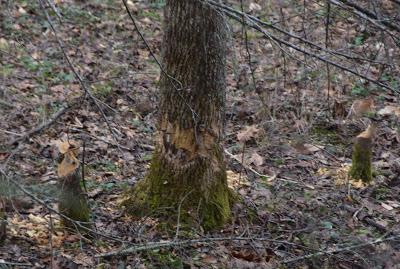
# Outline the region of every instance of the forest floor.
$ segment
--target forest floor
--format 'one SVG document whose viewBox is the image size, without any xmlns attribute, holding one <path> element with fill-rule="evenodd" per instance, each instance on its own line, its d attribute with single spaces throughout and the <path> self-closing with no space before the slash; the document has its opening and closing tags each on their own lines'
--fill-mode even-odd
<svg viewBox="0 0 400 269">
<path fill-rule="evenodd" d="M 74 102 L 84 92 L 66 61 L 43 10 L 36 1 L 0 1 L 0 168 L 9 176 L 0 183 L 0 194 L 7 198 L 7 239 L 0 249 L 0 268 L 400 268 L 400 112 L 398 95 L 332 67 L 328 78 L 326 64 L 275 43 L 258 33 L 230 20 L 231 37 L 228 55 L 227 84 L 226 135 L 225 146 L 229 183 L 242 199 L 233 207 L 232 221 L 216 232 L 207 233 L 197 227 L 188 232 L 167 235 L 158 229 L 158 220 L 150 216 L 141 218 L 125 215 L 120 205 L 123 193 L 146 175 L 153 150 L 153 137 L 157 112 L 159 68 L 135 29 L 120 1 L 82 1 L 60 0 L 54 1 L 61 15 L 61 20 L 51 8 L 47 8 L 59 39 L 76 70 L 97 99 L 104 116 L 89 97 L 72 107 L 64 109 L 66 105 Z M 77 140 L 85 151 L 85 183 L 97 234 L 90 238 L 61 228 L 58 215 L 49 213 L 48 207 L 57 209 L 56 145 L 61 139 Z M 389 39 L 377 34 L 343 11 L 332 7 L 330 37 L 331 49 L 354 52 L 365 57 L 376 54 L 376 60 L 386 61 L 392 68 L 380 73 L 380 80 L 399 90 L 400 65 L 399 48 L 392 45 Z M 302 1 L 258 1 L 252 2 L 244 1 L 247 11 L 324 46 L 326 9 L 323 1 L 309 2 L 305 10 Z M 345 174 L 351 162 L 352 139 L 366 128 L 370 120 L 378 124 L 373 153 L 374 180 L 371 185 L 348 184 Z M 132 1 L 128 3 L 145 38 L 158 59 L 162 48 L 162 12 L 164 1 Z M 368 107 L 367 115 L 346 117 L 354 101 L 363 100 L 367 96 L 372 97 L 375 105 Z M 134 246 L 139 248 L 134 252 L 121 257 L 100 258 L 95 255 Z M 365 74 L 377 77 L 374 64 L 353 60 L 351 67 L 372 69 Z M 44 203 L 36 202 L 9 180 L 15 181 Z M 23 135 L 38 126 L 48 123 L 40 132 Z M 51 117 L 63 108 L 66 112 L 53 122 Z M 385 44 L 385 55 L 376 49 L 379 44 Z M 240 2 L 231 0 L 230 4 L 240 10 Z M 248 51 L 252 59 L 249 68 Z M 387 10 L 397 10 L 392 5 Z M 247 31 L 247 42 L 243 35 Z"/>
</svg>

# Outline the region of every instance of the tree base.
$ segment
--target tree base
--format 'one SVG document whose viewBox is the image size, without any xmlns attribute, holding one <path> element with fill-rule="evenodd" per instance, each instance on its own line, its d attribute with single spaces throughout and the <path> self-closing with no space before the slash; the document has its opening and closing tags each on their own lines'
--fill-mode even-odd
<svg viewBox="0 0 400 269">
<path fill-rule="evenodd" d="M 172 224 L 177 224 L 190 227 L 198 223 L 206 230 L 210 230 L 222 226 L 230 218 L 231 210 L 231 205 L 234 200 L 234 196 L 232 192 L 228 187 L 226 183 L 226 174 L 225 169 L 219 169 L 210 173 L 211 167 L 204 162 L 200 160 L 193 167 L 179 171 L 173 169 L 160 157 L 158 153 L 155 153 L 149 174 L 146 178 L 138 182 L 127 194 L 127 198 L 122 204 L 130 214 L 137 216 L 153 215 L 162 218 Z M 209 182 L 194 179 L 204 178 L 205 175 L 213 175 L 213 180 Z"/>
</svg>

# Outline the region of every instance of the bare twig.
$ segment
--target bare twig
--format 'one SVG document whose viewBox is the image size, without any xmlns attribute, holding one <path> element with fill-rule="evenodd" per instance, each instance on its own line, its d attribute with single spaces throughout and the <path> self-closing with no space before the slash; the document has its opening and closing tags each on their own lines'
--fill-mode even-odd
<svg viewBox="0 0 400 269">
<path fill-rule="evenodd" d="M 299 52 L 303 53 L 319 60 L 347 72 L 357 76 L 381 87 L 391 91 L 395 93 L 400 93 L 400 90 L 394 88 L 379 81 L 362 74 L 338 63 L 330 60 L 320 55 L 300 47 L 287 41 L 282 39 L 271 33 L 262 28 L 258 23 L 245 13 L 246 20 L 246 24 L 250 27 L 260 32 L 266 37 L 286 46 L 291 48 Z M 209 0 L 203 0 L 214 6 L 223 12 L 228 16 L 241 23 L 243 23 L 242 18 L 238 15 L 226 9 L 221 8 L 220 6 L 213 1 Z"/>
<path fill-rule="evenodd" d="M 34 136 L 40 133 L 51 126 L 63 115 L 70 109 L 76 105 L 78 104 L 81 99 L 81 97 L 76 98 L 73 102 L 65 104 L 61 109 L 51 116 L 50 120 L 41 124 L 38 126 L 32 129 L 18 138 L 16 138 L 9 143 L 9 145 L 13 145 L 20 142 L 27 140 L 33 136 Z"/>
<path fill-rule="evenodd" d="M 107 126 L 116 142 L 118 142 L 117 136 L 111 126 L 110 122 L 105 114 L 105 113 L 100 104 L 98 99 L 94 97 L 93 93 L 90 90 L 86 85 L 83 80 L 83 79 L 74 66 L 70 58 L 66 52 L 65 47 L 63 42 L 59 37 L 54 25 L 46 9 L 43 4 L 42 0 L 38 0 L 39 4 L 45 15 L 50 26 L 61 51 L 69 67 L 78 81 L 81 87 L 84 91 L 91 99 L 94 103 L 98 109 L 103 118 L 106 123 Z"/>
<path fill-rule="evenodd" d="M 341 2 L 345 4 L 345 5 L 353 8 L 360 13 L 363 14 L 372 20 L 376 21 L 375 22 L 379 20 L 380 23 L 384 25 L 390 29 L 396 31 L 400 33 L 400 26 L 392 23 L 388 20 L 383 19 L 379 19 L 375 14 L 364 8 L 351 1 L 347 0 L 338 0 Z"/>
<path fill-rule="evenodd" d="M 261 178 L 265 178 L 269 179 L 269 181 L 277 180 L 280 181 L 294 184 L 301 185 L 308 188 L 313 189 L 313 187 L 306 185 L 301 182 L 296 181 L 291 179 L 281 178 L 279 178 L 274 175 L 275 176 L 270 176 L 262 174 L 257 171 L 249 166 L 245 165 L 242 160 L 241 160 L 228 151 L 229 150 L 224 149 L 224 152 L 231 158 L 235 160 L 242 165 L 243 168 L 250 171 L 257 176 Z"/>
<path fill-rule="evenodd" d="M 15 106 L 12 104 L 4 100 L 0 99 L 0 105 L 6 106 L 10 108 L 14 108 Z"/>
<path fill-rule="evenodd" d="M 125 150 L 130 151 L 134 151 L 134 148 L 130 148 L 125 146 L 118 143 L 112 142 L 107 140 L 103 138 L 92 134 L 83 130 L 76 128 L 70 128 L 70 130 L 81 132 L 94 139 L 98 140 L 115 147 L 118 147 Z M 138 146 L 144 149 L 149 150 L 154 150 L 154 146 L 149 145 L 145 144 L 139 144 Z"/>
<path fill-rule="evenodd" d="M 245 16 L 258 24 L 276 31 L 283 34 L 288 37 L 296 39 L 312 47 L 336 57 L 340 56 L 350 60 L 354 60 L 365 61 L 374 63 L 379 64 L 388 64 L 386 63 L 373 60 L 358 56 L 352 55 L 337 51 L 326 48 L 311 41 L 301 36 L 296 35 L 281 28 L 272 23 L 264 21 L 256 17 L 246 13 L 244 14 L 240 11 L 223 4 L 216 2 L 212 0 L 205 0 L 210 4 L 218 8 L 223 9 L 237 15 L 241 17 Z"/>
<path fill-rule="evenodd" d="M 176 231 L 174 241 L 176 241 L 177 240 L 179 236 L 180 226 L 181 209 L 181 207 L 184 201 L 193 191 L 192 189 L 191 191 L 186 194 L 181 200 L 178 207 L 178 215 Z"/>
</svg>

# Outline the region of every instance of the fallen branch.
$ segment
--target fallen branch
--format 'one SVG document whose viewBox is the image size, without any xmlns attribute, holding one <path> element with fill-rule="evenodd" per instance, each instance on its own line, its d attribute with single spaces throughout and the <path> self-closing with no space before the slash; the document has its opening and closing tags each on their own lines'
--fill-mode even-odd
<svg viewBox="0 0 400 269">
<path fill-rule="evenodd" d="M 194 245 L 199 244 L 205 244 L 214 242 L 227 241 L 264 241 L 274 243 L 278 243 L 297 246 L 297 244 L 285 241 L 280 240 L 276 240 L 264 237 L 221 237 L 217 238 L 204 238 L 198 239 L 177 241 L 155 242 L 144 244 L 140 244 L 124 249 L 114 251 L 100 254 L 94 257 L 101 258 L 116 256 L 127 256 L 127 255 L 143 251 L 165 248 L 176 247 L 181 247 Z"/>
<path fill-rule="evenodd" d="M 119 147 L 122 149 L 129 151 L 132 151 L 136 150 L 134 148 L 130 148 L 120 144 L 106 140 L 106 139 L 96 136 L 90 133 L 80 129 L 76 128 L 70 128 L 70 130 L 79 132 L 83 133 L 88 136 L 96 140 L 98 140 L 115 147 Z M 143 149 L 154 151 L 154 146 L 149 145 L 145 144 L 139 144 L 140 145 L 137 145 Z"/>
<path fill-rule="evenodd" d="M 395 236 L 383 238 L 382 237 L 377 239 L 376 240 L 363 243 L 354 245 L 348 247 L 342 248 L 335 248 L 331 250 L 323 251 L 321 251 L 314 253 L 298 257 L 290 259 L 284 260 L 283 263 L 291 263 L 320 256 L 325 255 L 329 255 L 341 252 L 343 252 L 355 249 L 373 245 L 388 241 L 391 241 L 400 239 L 400 234 Z"/>
<path fill-rule="evenodd" d="M 373 220 L 374 219 L 367 214 L 358 210 L 347 205 L 343 205 L 342 208 L 351 213 L 354 214 L 354 217 L 374 227 L 383 232 L 387 233 L 389 232 L 387 228 Z"/>
<path fill-rule="evenodd" d="M 0 265 L 13 266 L 31 267 L 32 267 L 32 264 L 28 263 L 23 263 L 13 262 L 9 262 L 4 260 L 0 260 Z"/>
<path fill-rule="evenodd" d="M 389 63 L 381 62 L 354 55 L 350 55 L 342 52 L 329 49 L 311 41 L 301 36 L 294 34 L 283 29 L 271 23 L 262 20 L 254 16 L 244 12 L 240 11 L 228 6 L 211 0 L 207 0 L 209 4 L 211 4 L 217 7 L 224 9 L 237 15 L 241 17 L 245 16 L 257 23 L 265 27 L 269 28 L 285 35 L 290 38 L 296 39 L 312 47 L 336 57 L 340 56 L 345 58 L 349 60 L 355 60 L 364 61 L 377 64 L 387 64 Z M 242 22 L 243 24 L 243 19 Z"/>
</svg>

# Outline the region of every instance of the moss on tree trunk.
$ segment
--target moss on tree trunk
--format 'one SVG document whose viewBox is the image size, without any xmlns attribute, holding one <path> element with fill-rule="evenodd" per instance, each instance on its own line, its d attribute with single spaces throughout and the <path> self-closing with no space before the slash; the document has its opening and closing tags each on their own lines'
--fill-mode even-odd
<svg viewBox="0 0 400 269">
<path fill-rule="evenodd" d="M 160 81 L 161 96 L 160 100 L 157 142 L 149 173 L 145 179 L 137 184 L 131 193 L 130 198 L 124 203 L 131 212 L 149 214 L 156 209 L 169 208 L 165 215 L 180 217 L 180 221 L 189 223 L 194 220 L 200 220 L 203 227 L 209 229 L 222 225 L 230 217 L 230 193 L 227 184 L 224 157 L 222 147 L 225 111 L 225 62 L 227 38 L 227 31 L 225 21 L 222 15 L 201 1 L 167 0 L 165 10 L 165 18 L 163 56 L 163 65 L 168 75 L 162 74 Z"/>
</svg>

